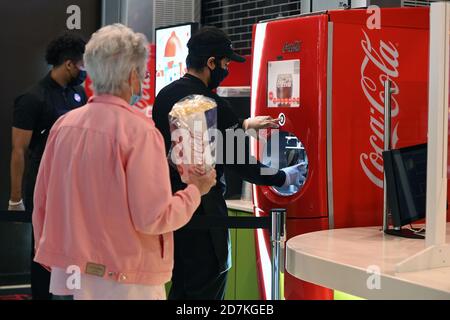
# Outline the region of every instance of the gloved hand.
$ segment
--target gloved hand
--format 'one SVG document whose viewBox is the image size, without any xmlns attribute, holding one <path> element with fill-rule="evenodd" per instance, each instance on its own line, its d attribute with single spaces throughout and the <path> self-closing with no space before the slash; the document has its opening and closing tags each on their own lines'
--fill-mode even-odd
<svg viewBox="0 0 450 320">
<path fill-rule="evenodd" d="M 307 172 L 307 164 L 304 162 L 302 162 L 297 165 L 296 165 L 300 171 L 300 173 L 304 176 L 306 176 Z"/>
<path fill-rule="evenodd" d="M 280 171 L 283 171 L 286 175 L 286 179 L 284 185 L 281 187 L 286 187 L 292 185 L 299 187 L 300 186 L 305 182 L 306 178 L 306 167 L 305 163 L 301 163 L 299 164 L 285 168 Z"/>
<path fill-rule="evenodd" d="M 8 211 L 15 211 L 19 212 L 21 211 L 25 211 L 25 207 L 22 199 L 18 202 L 14 202 L 10 200 L 9 202 Z"/>
</svg>

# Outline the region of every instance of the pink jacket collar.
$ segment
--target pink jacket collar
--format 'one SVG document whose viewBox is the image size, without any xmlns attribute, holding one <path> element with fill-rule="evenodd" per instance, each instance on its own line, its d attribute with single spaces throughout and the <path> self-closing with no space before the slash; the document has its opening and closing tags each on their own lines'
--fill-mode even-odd
<svg viewBox="0 0 450 320">
<path fill-rule="evenodd" d="M 107 94 L 104 95 L 93 96 L 88 100 L 88 104 L 94 103 L 112 105 L 121 107 L 133 113 L 146 120 L 146 121 L 150 121 L 153 125 L 153 120 L 147 117 L 132 106 L 123 99 L 119 97 L 113 95 Z"/>
</svg>

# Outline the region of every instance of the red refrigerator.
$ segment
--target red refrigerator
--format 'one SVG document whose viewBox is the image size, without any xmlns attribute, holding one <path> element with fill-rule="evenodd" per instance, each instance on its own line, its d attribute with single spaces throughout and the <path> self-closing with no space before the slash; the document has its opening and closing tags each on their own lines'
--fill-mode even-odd
<svg viewBox="0 0 450 320">
<path fill-rule="evenodd" d="M 287 239 L 304 233 L 333 228 L 382 225 L 383 200 L 383 168 L 382 155 L 384 131 L 384 80 L 390 78 L 394 91 L 392 98 L 392 147 L 397 148 L 426 142 L 427 126 L 429 33 L 429 8 L 396 8 L 381 10 L 381 24 L 379 29 L 370 29 L 375 26 L 373 17 L 364 10 L 341 10 L 255 24 L 253 34 L 252 115 L 269 115 L 282 118 L 278 148 L 280 152 L 273 152 L 270 138 L 267 143 L 254 141 L 252 147 L 254 154 L 266 165 L 284 167 L 303 162 L 307 164 L 307 179 L 300 188 L 254 187 L 253 194 L 256 215 L 267 215 L 272 208 L 287 208 Z M 333 291 L 300 281 L 285 272 L 284 281 L 285 299 L 332 299 Z M 270 298 L 270 245 L 268 232 L 257 231 L 258 268 L 262 298 Z"/>
</svg>

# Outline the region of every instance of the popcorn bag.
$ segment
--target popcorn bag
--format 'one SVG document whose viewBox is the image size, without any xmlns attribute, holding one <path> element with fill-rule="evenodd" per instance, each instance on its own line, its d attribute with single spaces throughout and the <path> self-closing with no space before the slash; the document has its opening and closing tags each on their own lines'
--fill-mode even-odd
<svg viewBox="0 0 450 320">
<path fill-rule="evenodd" d="M 169 114 L 169 120 L 172 139 L 172 147 L 169 153 L 169 161 L 173 166 L 177 168 L 183 182 L 187 183 L 191 174 L 195 174 L 200 175 L 205 174 L 215 167 L 216 161 L 215 162 L 216 141 L 215 134 L 217 127 L 217 105 L 214 100 L 201 95 L 191 95 L 177 102 Z"/>
</svg>

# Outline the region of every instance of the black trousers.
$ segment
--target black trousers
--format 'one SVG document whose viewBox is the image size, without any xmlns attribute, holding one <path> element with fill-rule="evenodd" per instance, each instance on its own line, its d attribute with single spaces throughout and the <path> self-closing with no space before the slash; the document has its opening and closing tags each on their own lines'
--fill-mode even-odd
<svg viewBox="0 0 450 320">
<path fill-rule="evenodd" d="M 224 300 L 225 294 L 228 272 L 221 272 L 211 239 L 209 231 L 181 229 L 175 232 L 174 237 L 175 241 L 174 248 L 175 254 L 174 267 L 172 279 L 172 286 L 168 298 L 170 300 Z"/>
<path fill-rule="evenodd" d="M 32 231 L 31 252 L 31 264 L 30 268 L 31 278 L 31 282 L 32 300 L 52 300 L 52 295 L 49 291 L 51 273 L 44 268 L 39 264 L 34 261 L 35 252 L 34 248 L 35 244 L 34 239 L 34 234 Z M 36 181 L 39 165 L 37 161 L 30 160 L 27 173 L 25 185 L 25 206 L 28 211 L 33 211 L 33 201 L 34 189 Z"/>
</svg>

